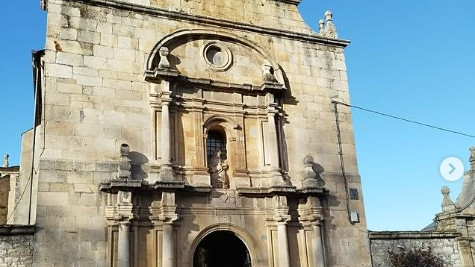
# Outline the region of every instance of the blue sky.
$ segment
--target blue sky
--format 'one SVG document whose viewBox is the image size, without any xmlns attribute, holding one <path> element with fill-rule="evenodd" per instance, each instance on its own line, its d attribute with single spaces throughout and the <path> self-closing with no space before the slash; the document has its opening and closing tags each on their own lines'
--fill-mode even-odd
<svg viewBox="0 0 475 267">
<path fill-rule="evenodd" d="M 471 0 L 406 0 L 392 1 L 370 0 L 363 1 L 345 0 L 303 0 L 300 6 L 302 15 L 309 25 L 316 28 L 326 9 L 332 10 L 340 37 L 352 41 L 346 52 L 350 89 L 352 104 L 475 135 L 475 125 L 472 121 L 472 102 L 475 98 L 475 64 L 475 53 L 473 49 L 475 40 L 475 20 L 472 13 L 475 8 L 475 2 Z M 397 121 L 354 109 L 353 114 L 359 168 L 362 179 L 368 226 L 370 230 L 418 230 L 431 222 L 435 213 L 439 212 L 441 200 L 440 188 L 445 184 L 452 189 L 452 199 L 456 198 L 460 190 L 461 182 L 447 182 L 439 175 L 439 164 L 445 158 L 451 156 L 460 157 L 468 167 L 468 148 L 475 145 L 475 139 L 442 132 Z M 33 95 L 31 64 L 31 50 L 44 48 L 46 14 L 39 9 L 40 0 L 27 1 L 9 1 L 4 4 L 0 24 L 2 39 L 0 49 L 3 53 L 0 66 L 1 110 L 0 153 L 10 153 L 12 163 L 17 164 L 19 160 L 21 133 L 30 128 L 32 123 Z"/>
</svg>

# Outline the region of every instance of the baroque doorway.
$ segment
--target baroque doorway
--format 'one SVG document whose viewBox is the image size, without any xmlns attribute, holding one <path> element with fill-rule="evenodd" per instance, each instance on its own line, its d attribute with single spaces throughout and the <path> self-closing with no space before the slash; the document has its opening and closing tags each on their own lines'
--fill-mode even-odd
<svg viewBox="0 0 475 267">
<path fill-rule="evenodd" d="M 245 244 L 233 232 L 227 231 L 217 231 L 209 234 L 201 241 L 194 252 L 193 263 L 193 267 L 251 267 L 251 260 L 249 252 Z"/>
</svg>

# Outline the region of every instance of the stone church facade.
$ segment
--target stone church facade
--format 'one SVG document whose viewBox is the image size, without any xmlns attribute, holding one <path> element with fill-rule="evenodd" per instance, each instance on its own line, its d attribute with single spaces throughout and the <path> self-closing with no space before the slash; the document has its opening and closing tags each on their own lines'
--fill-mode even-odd
<svg viewBox="0 0 475 267">
<path fill-rule="evenodd" d="M 350 267 L 371 265 L 360 179 L 357 167 L 350 109 L 337 102 L 349 103 L 349 96 L 344 51 L 349 42 L 338 38 L 330 11 L 320 22 L 320 32 L 314 32 L 305 24 L 297 9 L 300 0 L 185 1 L 175 0 L 43 0 L 42 6 L 48 12 L 46 49 L 34 54 L 35 69 L 37 124 L 23 144 L 34 171 L 28 176 L 26 163 L 20 167 L 19 189 L 28 188 L 11 209 L 9 224 L 35 225 L 34 239 L 30 240 L 33 266 L 145 266 L 150 267 L 213 266 L 298 267 L 323 266 Z"/>
</svg>

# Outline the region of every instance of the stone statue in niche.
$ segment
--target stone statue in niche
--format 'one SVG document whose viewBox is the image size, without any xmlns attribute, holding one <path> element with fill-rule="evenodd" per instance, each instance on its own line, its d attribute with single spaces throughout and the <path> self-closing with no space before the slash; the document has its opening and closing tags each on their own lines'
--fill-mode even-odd
<svg viewBox="0 0 475 267">
<path fill-rule="evenodd" d="M 210 158 L 208 163 L 209 171 L 209 172 L 211 176 L 211 185 L 215 188 L 220 188 L 224 189 L 229 188 L 229 182 L 226 173 L 228 169 L 228 166 L 226 161 L 227 160 L 222 157 L 222 153 L 220 150 L 216 150 Z"/>
</svg>

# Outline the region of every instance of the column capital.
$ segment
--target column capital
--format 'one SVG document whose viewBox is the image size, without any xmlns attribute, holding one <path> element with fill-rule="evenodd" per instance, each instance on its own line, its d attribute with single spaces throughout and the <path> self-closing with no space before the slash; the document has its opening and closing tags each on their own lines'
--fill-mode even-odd
<svg viewBox="0 0 475 267">
<path fill-rule="evenodd" d="M 170 98 L 162 98 L 161 101 L 161 105 L 163 106 L 168 105 L 166 106 L 170 105 L 171 101 L 172 103 L 172 99 Z"/>
<path fill-rule="evenodd" d="M 132 202 L 132 192 L 123 191 L 119 191 L 117 194 L 117 203 L 114 210 L 114 219 L 117 223 L 121 224 L 122 223 L 128 223 L 135 218 L 134 210 L 134 206 Z"/>
<path fill-rule="evenodd" d="M 119 221 L 118 224 L 122 226 L 130 226 L 131 224 L 130 220 L 121 220 L 123 221 Z"/>
<path fill-rule="evenodd" d="M 289 221 L 291 220 L 290 215 L 280 214 L 276 214 L 273 216 L 273 220 L 278 224 L 285 224 Z"/>
<path fill-rule="evenodd" d="M 313 214 L 308 217 L 308 221 L 313 225 L 316 226 L 321 226 L 322 222 L 323 224 L 324 218 L 319 215 Z"/>
</svg>

